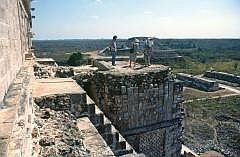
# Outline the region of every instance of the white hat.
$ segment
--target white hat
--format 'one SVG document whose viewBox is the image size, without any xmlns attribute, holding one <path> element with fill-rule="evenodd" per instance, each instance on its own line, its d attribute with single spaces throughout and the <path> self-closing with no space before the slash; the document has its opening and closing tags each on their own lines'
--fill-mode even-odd
<svg viewBox="0 0 240 157">
<path fill-rule="evenodd" d="M 134 40 L 135 43 L 139 43 L 140 42 L 136 37 Z"/>
</svg>

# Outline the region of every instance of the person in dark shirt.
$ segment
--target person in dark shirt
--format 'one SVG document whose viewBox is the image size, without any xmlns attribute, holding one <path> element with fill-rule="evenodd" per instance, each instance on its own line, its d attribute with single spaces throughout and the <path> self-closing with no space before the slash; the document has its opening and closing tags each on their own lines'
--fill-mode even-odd
<svg viewBox="0 0 240 157">
<path fill-rule="evenodd" d="M 117 36 L 115 36 L 117 35 L 113 36 L 113 39 L 110 45 L 110 49 L 112 56 L 112 65 L 115 66 L 116 64 L 116 60 L 117 48 L 116 39 L 117 41 Z"/>
</svg>

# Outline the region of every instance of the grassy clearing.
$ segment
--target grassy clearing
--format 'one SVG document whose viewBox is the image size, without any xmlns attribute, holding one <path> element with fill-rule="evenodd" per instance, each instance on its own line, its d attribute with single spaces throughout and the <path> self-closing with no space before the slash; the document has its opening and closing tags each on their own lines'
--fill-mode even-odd
<svg viewBox="0 0 240 157">
<path fill-rule="evenodd" d="M 192 88 L 186 87 L 184 87 L 184 91 L 183 94 L 184 98 L 187 102 L 187 100 L 192 100 L 204 98 L 209 98 L 221 96 L 233 94 L 235 94 L 234 92 L 224 89 L 213 92 L 207 92 Z"/>
<path fill-rule="evenodd" d="M 194 113 L 200 113 L 198 112 L 206 111 L 213 115 L 215 114 L 213 113 L 221 113 L 225 114 L 238 118 L 240 118 L 240 96 L 231 96 L 229 97 L 224 97 L 213 99 L 196 101 L 185 103 L 184 104 L 184 105 L 188 111 L 190 111 Z"/>
<path fill-rule="evenodd" d="M 162 60 L 160 59 L 156 60 L 155 59 L 153 63 L 158 64 L 163 64 L 171 67 L 174 73 L 182 72 L 184 73 L 195 74 L 201 74 L 208 70 L 213 69 L 217 71 L 221 71 L 230 73 L 239 74 L 240 74 L 240 60 L 222 59 L 216 60 L 212 60 L 208 62 L 203 63 L 201 62 L 188 57 L 184 57 L 181 59 L 176 59 Z"/>
</svg>

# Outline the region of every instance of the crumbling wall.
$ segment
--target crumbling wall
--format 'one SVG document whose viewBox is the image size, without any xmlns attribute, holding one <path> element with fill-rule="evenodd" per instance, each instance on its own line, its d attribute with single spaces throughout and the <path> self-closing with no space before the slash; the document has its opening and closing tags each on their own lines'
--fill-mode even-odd
<svg viewBox="0 0 240 157">
<path fill-rule="evenodd" d="M 12 0 L 1 0 L 0 5 L 0 66 L 0 103 L 0 107 L 4 96 L 9 86 L 15 77 L 17 73 L 22 65 L 24 60 L 24 55 L 28 50 L 31 43 L 28 35 L 30 28 L 30 20 L 31 18 L 27 12 L 21 0 L 20 1 Z"/>
<path fill-rule="evenodd" d="M 220 89 L 219 87 L 219 83 L 215 81 L 203 78 L 196 76 L 191 75 L 183 73 L 179 73 L 176 75 L 177 79 L 184 81 L 184 85 L 188 86 L 209 92 L 216 91 Z"/>
<path fill-rule="evenodd" d="M 96 96 L 95 100 L 98 106 L 103 110 L 106 115 L 127 139 L 129 143 L 133 146 L 135 150 L 148 156 L 180 156 L 181 144 L 181 134 L 182 136 L 181 127 L 181 102 L 182 84 L 174 81 L 169 75 L 169 71 L 166 69 L 156 69 L 153 71 L 146 71 L 141 73 L 131 74 L 126 74 L 122 73 L 120 74 L 108 72 L 97 72 L 94 77 L 95 88 Z"/>
<path fill-rule="evenodd" d="M 238 75 L 236 75 L 228 73 L 213 71 L 206 71 L 204 75 L 206 77 L 213 78 L 226 81 L 234 83 L 236 83 L 240 84 L 240 76 Z"/>
</svg>

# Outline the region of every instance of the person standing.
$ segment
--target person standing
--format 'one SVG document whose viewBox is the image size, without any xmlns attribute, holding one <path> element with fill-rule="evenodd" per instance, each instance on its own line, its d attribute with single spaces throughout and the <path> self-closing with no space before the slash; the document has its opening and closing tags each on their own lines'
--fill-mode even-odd
<svg viewBox="0 0 240 157">
<path fill-rule="evenodd" d="M 145 66 L 150 66 L 151 65 L 150 61 L 151 63 L 151 55 L 153 47 L 153 39 L 151 38 L 147 38 L 147 40 L 145 42 L 144 50 L 144 54 Z"/>
<path fill-rule="evenodd" d="M 112 43 L 111 41 L 110 49 L 112 56 L 112 65 L 115 66 L 116 64 L 116 60 L 117 48 L 116 39 L 117 41 L 117 36 L 115 36 L 117 35 L 113 36 Z"/>
<path fill-rule="evenodd" d="M 139 45 L 139 40 L 135 38 L 131 45 L 131 47 L 129 55 L 129 66 L 131 69 L 132 66 L 132 62 L 133 64 L 133 69 L 135 67 L 136 63 L 137 52 Z"/>
</svg>

